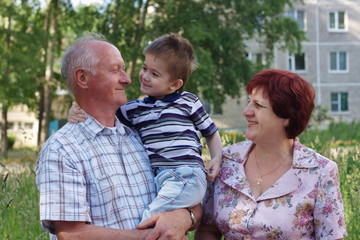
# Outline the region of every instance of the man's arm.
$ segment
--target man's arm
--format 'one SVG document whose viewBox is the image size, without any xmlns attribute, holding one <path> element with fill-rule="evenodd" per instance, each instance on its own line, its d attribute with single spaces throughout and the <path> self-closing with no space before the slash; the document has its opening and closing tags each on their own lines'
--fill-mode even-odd
<svg viewBox="0 0 360 240">
<path fill-rule="evenodd" d="M 157 214 L 146 220 L 139 225 L 137 229 L 144 229 L 155 225 L 155 227 L 149 234 L 146 238 L 146 240 L 153 240 L 160 239 L 158 240 L 177 239 L 183 239 L 187 231 L 197 228 L 201 221 L 203 210 L 200 204 L 192 208 L 188 208 L 195 214 L 196 222 L 195 226 L 193 226 L 193 222 L 190 214 L 187 209 L 180 209 L 169 212 L 165 212 Z"/>
<path fill-rule="evenodd" d="M 109 240 L 137 240 L 144 239 L 150 233 L 151 229 L 141 230 L 131 230 L 111 229 L 87 224 L 84 222 L 60 221 L 55 221 L 53 222 L 56 234 L 59 240 L 102 240 L 100 239 Z"/>
<path fill-rule="evenodd" d="M 180 209 L 175 211 L 160 213 L 155 215 L 142 223 L 137 230 L 132 230 L 110 229 L 108 228 L 90 225 L 83 222 L 59 221 L 55 221 L 53 222 L 56 233 L 59 240 L 102 240 L 100 239 L 109 240 L 136 240 L 140 239 L 153 240 L 159 239 L 160 240 L 180 240 L 185 239 L 185 233 L 192 227 L 193 223 L 189 211 L 185 209 Z M 202 208 L 200 204 L 190 209 L 194 213 L 197 225 L 192 228 L 196 228 L 201 221 L 202 213 Z M 153 225 L 156 227 L 152 229 L 145 229 Z"/>
</svg>

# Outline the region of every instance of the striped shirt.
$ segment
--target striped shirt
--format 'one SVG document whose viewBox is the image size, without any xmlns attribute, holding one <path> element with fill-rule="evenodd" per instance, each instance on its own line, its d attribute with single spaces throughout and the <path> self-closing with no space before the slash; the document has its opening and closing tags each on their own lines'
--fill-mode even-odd
<svg viewBox="0 0 360 240">
<path fill-rule="evenodd" d="M 202 147 L 200 140 L 200 133 L 205 137 L 209 137 L 217 131 L 217 128 L 205 110 L 197 96 L 188 92 L 168 94 L 165 98 L 158 100 L 152 97 L 147 97 L 142 100 L 134 100 L 121 107 L 117 113 L 118 117 L 132 125 L 138 131 L 147 151 L 152 167 L 174 167 L 183 165 L 198 166 L 203 167 L 203 162 L 201 157 Z"/>
<path fill-rule="evenodd" d="M 87 121 L 75 124 L 68 123 L 48 139 L 41 151 L 37 161 L 36 178 L 37 185 L 40 192 L 40 218 L 45 229 L 50 232 L 54 230 L 49 221 L 78 221 L 87 222 L 93 225 L 119 229 L 135 229 L 141 218 L 143 210 L 150 204 L 156 194 L 153 172 L 149 163 L 146 152 L 137 134 L 132 130 L 116 120 L 116 127 L 112 128 L 105 127 L 88 115 Z M 53 235 L 51 239 L 57 239 Z"/>
</svg>

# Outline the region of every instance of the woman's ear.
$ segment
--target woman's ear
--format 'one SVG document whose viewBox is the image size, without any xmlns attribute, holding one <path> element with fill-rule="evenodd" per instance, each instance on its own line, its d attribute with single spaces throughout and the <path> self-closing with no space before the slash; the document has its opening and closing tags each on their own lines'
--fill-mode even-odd
<svg viewBox="0 0 360 240">
<path fill-rule="evenodd" d="M 87 76 L 87 74 L 85 70 L 80 68 L 78 68 L 75 70 L 74 77 L 75 83 L 81 88 L 88 88 L 88 82 L 86 74 Z"/>
<path fill-rule="evenodd" d="M 172 82 L 170 86 L 170 89 L 173 91 L 175 91 L 182 87 L 183 85 L 183 80 L 181 79 L 177 79 L 173 81 Z"/>
<path fill-rule="evenodd" d="M 286 119 L 284 122 L 283 126 L 286 128 L 286 126 L 287 128 L 290 122 L 290 119 Z"/>
</svg>

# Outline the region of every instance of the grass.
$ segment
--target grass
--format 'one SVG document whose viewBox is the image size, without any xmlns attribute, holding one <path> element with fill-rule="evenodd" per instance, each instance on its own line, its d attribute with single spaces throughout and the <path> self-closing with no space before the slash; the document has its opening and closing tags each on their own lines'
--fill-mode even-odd
<svg viewBox="0 0 360 240">
<path fill-rule="evenodd" d="M 39 223 L 39 198 L 35 183 L 35 173 L 28 168 L 26 171 L 20 174 L 13 174 L 9 173 L 3 176 L 2 177 L 0 183 L 1 189 L 0 212 L 0 238 L 5 240 L 10 239 L 38 240 L 43 239 L 48 239 L 48 234 L 43 231 Z"/>
<path fill-rule="evenodd" d="M 347 124 L 342 123 L 338 124 L 332 124 L 328 130 L 308 130 L 299 137 L 301 142 L 338 163 L 340 175 L 341 189 L 344 202 L 348 236 L 347 240 L 355 240 L 360 239 L 360 153 L 360 123 L 353 123 Z M 35 177 L 34 168 L 35 158 L 33 153 L 29 152 L 24 153 L 1 161 L 1 165 L 12 163 L 24 164 L 26 161 L 28 168 L 26 171 L 18 174 L 13 173 L 0 175 L 0 186 L 1 190 L 0 205 L 0 239 L 35 240 L 48 239 L 48 234 L 41 229 L 39 221 L 39 198 L 35 183 Z M 223 144 L 228 145 L 243 139 L 243 135 L 235 132 L 222 133 Z M 188 234 L 190 240 L 193 239 L 193 231 Z"/>
</svg>

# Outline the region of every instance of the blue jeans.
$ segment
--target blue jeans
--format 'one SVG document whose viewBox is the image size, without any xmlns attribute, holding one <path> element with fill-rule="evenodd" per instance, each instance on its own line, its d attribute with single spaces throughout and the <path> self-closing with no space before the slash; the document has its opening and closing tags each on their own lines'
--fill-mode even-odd
<svg viewBox="0 0 360 240">
<path fill-rule="evenodd" d="M 204 170 L 199 167 L 194 167 L 183 166 L 175 168 L 161 168 L 157 172 L 155 179 L 158 194 L 157 196 L 143 213 L 142 218 L 142 222 L 157 213 L 175 210 L 182 208 L 193 207 L 201 202 L 205 194 L 207 184 Z"/>
</svg>

